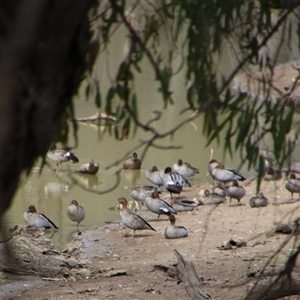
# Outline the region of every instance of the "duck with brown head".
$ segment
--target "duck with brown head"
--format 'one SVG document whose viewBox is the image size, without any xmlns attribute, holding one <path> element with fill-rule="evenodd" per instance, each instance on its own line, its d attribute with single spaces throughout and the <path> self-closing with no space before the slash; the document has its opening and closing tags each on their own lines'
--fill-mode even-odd
<svg viewBox="0 0 300 300">
<path fill-rule="evenodd" d="M 152 183 L 159 186 L 163 186 L 163 181 L 162 176 L 164 172 L 165 171 L 161 171 L 155 166 L 153 166 L 152 169 L 146 171 L 145 175 L 148 180 Z"/>
<path fill-rule="evenodd" d="M 23 217 L 26 224 L 29 225 L 34 225 L 48 229 L 49 228 L 53 228 L 58 229 L 58 227 L 47 217 L 43 214 L 42 213 L 38 213 L 34 205 L 30 205 L 28 208 L 28 210 L 24 213 Z"/>
<path fill-rule="evenodd" d="M 188 232 L 186 228 L 182 226 L 175 225 L 176 220 L 174 215 L 173 214 L 169 214 L 170 225 L 166 228 L 164 234 L 167 239 L 183 238 L 188 236 Z"/>
<path fill-rule="evenodd" d="M 246 180 L 246 178 L 238 172 L 235 170 L 229 168 L 225 168 L 225 166 L 224 165 L 219 163 L 211 172 L 212 177 L 216 180 L 220 182 L 228 182 L 236 180 L 237 181 L 242 181 Z"/>
<path fill-rule="evenodd" d="M 145 201 L 146 197 L 151 196 L 152 193 L 155 192 L 159 192 L 157 187 L 144 185 L 145 186 L 138 185 L 140 184 L 136 184 L 132 187 L 131 194 L 130 192 L 131 197 L 135 200 L 141 201 Z"/>
<path fill-rule="evenodd" d="M 151 194 L 152 195 L 145 198 L 145 206 L 152 212 L 158 215 L 158 220 L 161 214 L 165 214 L 169 215 L 170 213 L 174 214 L 178 214 L 177 213 L 173 207 L 165 201 L 162 199 L 160 197 L 158 192 L 154 192 Z"/>
<path fill-rule="evenodd" d="M 261 192 L 258 195 L 258 196 L 251 197 L 250 201 L 249 199 L 249 203 L 252 208 L 255 207 L 264 207 L 268 205 L 268 198 L 264 196 L 263 192 Z"/>
<path fill-rule="evenodd" d="M 291 198 L 293 201 L 293 194 L 295 193 L 299 193 L 300 196 L 300 179 L 296 177 L 296 176 L 293 172 L 291 175 L 290 173 L 290 178 L 286 181 L 285 186 L 285 187 L 291 194 Z"/>
<path fill-rule="evenodd" d="M 77 200 L 72 200 L 67 210 L 67 214 L 68 218 L 72 221 L 77 222 L 77 229 L 79 236 L 81 233 L 79 230 L 79 224 L 85 217 L 85 211 L 83 207 L 79 205 Z"/>
<path fill-rule="evenodd" d="M 135 236 L 135 231 L 138 230 L 151 230 L 156 231 L 149 223 L 140 216 L 139 215 L 132 212 L 128 209 L 128 204 L 127 200 L 123 197 L 118 198 L 118 203 L 122 204 L 121 215 L 123 225 L 133 230 L 132 238 L 133 237 Z"/>
<path fill-rule="evenodd" d="M 141 161 L 138 157 L 137 153 L 134 152 L 131 157 L 127 158 L 123 165 L 123 166 L 125 170 L 128 169 L 132 169 L 132 170 L 136 169 L 140 169 L 141 167 Z"/>
<path fill-rule="evenodd" d="M 227 194 L 230 198 L 230 204 L 232 199 L 236 199 L 238 202 L 238 204 L 240 204 L 240 200 L 246 195 L 246 191 L 243 186 L 240 186 L 238 182 L 239 181 L 234 180 L 232 183 L 232 185 L 226 188 L 227 190 Z"/>
<path fill-rule="evenodd" d="M 178 174 L 185 177 L 191 177 L 198 173 L 199 173 L 199 169 L 192 166 L 187 162 L 183 162 L 183 160 L 181 159 L 179 159 L 178 162 L 173 165 L 173 171 Z"/>
</svg>

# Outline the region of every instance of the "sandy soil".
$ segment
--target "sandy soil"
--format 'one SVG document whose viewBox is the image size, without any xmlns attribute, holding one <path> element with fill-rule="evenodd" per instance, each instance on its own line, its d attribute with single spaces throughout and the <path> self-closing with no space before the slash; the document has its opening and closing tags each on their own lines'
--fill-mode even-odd
<svg viewBox="0 0 300 300">
<path fill-rule="evenodd" d="M 271 234 L 279 223 L 291 223 L 296 217 L 300 217 L 300 202 L 290 203 L 290 194 L 284 187 L 284 180 L 277 181 L 263 182 L 262 190 L 269 199 L 269 206 L 260 208 L 251 208 L 248 201 L 255 193 L 255 182 L 245 185 L 247 192 L 246 196 L 241 200 L 242 205 L 230 205 L 229 200 L 219 205 L 208 205 L 200 206 L 191 212 L 181 212 L 177 214 L 176 224 L 185 226 L 189 232 L 189 236 L 183 239 L 167 240 L 163 234 L 165 227 L 170 223 L 163 215 L 158 222 L 155 215 L 145 210 L 138 212 L 144 216 L 158 232 L 147 231 L 139 232 L 136 237 L 131 237 L 131 231 L 117 222 L 104 227 L 85 231 L 79 238 L 83 241 L 82 255 L 87 258 L 88 262 L 85 269 L 93 270 L 86 273 L 87 278 L 78 280 L 76 276 L 67 280 L 47 281 L 29 278 L 18 285 L 10 285 L 2 286 L 2 299 L 124 299 L 190 299 L 185 290 L 184 285 L 171 275 L 172 267 L 177 261 L 172 249 L 177 249 L 187 261 L 193 261 L 204 290 L 215 299 L 241 299 L 257 280 L 258 273 L 269 274 L 282 267 L 295 242 L 295 237 L 266 265 L 268 258 L 275 253 L 290 236 L 282 234 Z M 228 250 L 222 250 L 217 247 L 222 243 L 236 238 L 242 238 L 247 242 L 247 246 Z M 182 197 L 193 198 L 202 190 L 209 187 L 208 183 L 206 186 L 196 186 L 183 192 Z M 296 297 L 288 299 L 299 299 Z"/>
</svg>

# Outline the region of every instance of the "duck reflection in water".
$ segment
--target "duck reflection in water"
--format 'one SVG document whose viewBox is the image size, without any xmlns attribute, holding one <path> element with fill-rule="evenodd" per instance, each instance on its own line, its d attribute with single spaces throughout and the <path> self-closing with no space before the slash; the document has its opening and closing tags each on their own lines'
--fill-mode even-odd
<svg viewBox="0 0 300 300">
<path fill-rule="evenodd" d="M 93 190 L 98 188 L 99 184 L 99 179 L 97 175 L 85 174 L 77 173 L 73 173 L 72 176 L 72 178 L 76 180 L 78 185 L 88 190 Z"/>
<path fill-rule="evenodd" d="M 128 183 L 128 185 L 132 186 L 138 183 L 140 179 L 141 175 L 141 171 L 138 169 L 139 170 L 130 169 L 126 169 L 128 170 L 124 170 L 123 175 L 124 173 L 124 178 Z"/>
</svg>

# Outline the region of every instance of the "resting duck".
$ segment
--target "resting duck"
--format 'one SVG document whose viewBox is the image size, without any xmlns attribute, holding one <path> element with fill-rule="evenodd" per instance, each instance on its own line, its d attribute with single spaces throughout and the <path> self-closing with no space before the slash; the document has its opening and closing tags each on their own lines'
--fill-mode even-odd
<svg viewBox="0 0 300 300">
<path fill-rule="evenodd" d="M 99 170 L 100 165 L 99 164 L 99 163 L 94 162 L 93 158 L 89 163 L 83 164 L 79 169 L 74 172 L 78 173 L 87 174 L 92 174 L 92 175 L 96 174 Z"/>
<path fill-rule="evenodd" d="M 230 204 L 232 199 L 236 199 L 238 202 L 238 204 L 240 204 L 240 200 L 246 195 L 246 191 L 243 187 L 239 185 L 238 181 L 234 180 L 232 183 L 232 186 L 230 186 L 226 188 L 227 192 L 227 196 L 228 195 L 230 199 Z"/>
<path fill-rule="evenodd" d="M 286 180 L 285 187 L 291 194 L 291 199 L 293 199 L 293 194 L 298 192 L 300 197 L 300 179 L 295 177 L 297 176 L 293 173 L 291 175 L 290 173 L 290 177 L 287 181 Z"/>
<path fill-rule="evenodd" d="M 264 207 L 268 205 L 268 198 L 264 196 L 264 195 L 261 191 L 258 196 L 256 196 L 252 197 L 249 201 L 249 203 L 252 208 L 255 207 Z"/>
<path fill-rule="evenodd" d="M 226 197 L 227 195 L 226 187 L 225 187 L 224 183 L 220 182 L 219 181 L 218 185 L 214 186 L 213 185 L 212 192 L 215 194 L 219 195 L 221 197 Z"/>
<path fill-rule="evenodd" d="M 177 213 L 173 207 L 168 203 L 162 199 L 160 199 L 159 194 L 158 192 L 154 192 L 151 194 L 152 195 L 145 198 L 145 206 L 152 212 L 158 214 L 158 220 L 161 214 L 167 214 L 167 215 L 171 213 L 173 214 L 177 214 Z"/>
<path fill-rule="evenodd" d="M 30 205 L 28 208 L 28 210 L 24 213 L 23 217 L 26 224 L 29 225 L 34 225 L 48 229 L 49 228 L 53 228 L 58 229 L 58 227 L 48 218 L 43 214 L 42 213 L 38 213 L 34 205 Z"/>
<path fill-rule="evenodd" d="M 204 191 L 204 195 L 200 197 L 200 201 L 202 205 L 213 204 L 218 204 L 222 203 L 226 201 L 226 197 L 224 197 L 214 193 L 212 193 L 207 189 L 205 190 Z"/>
<path fill-rule="evenodd" d="M 141 185 L 137 184 L 133 186 L 131 192 L 131 197 L 135 200 L 141 201 L 145 201 L 145 198 L 149 196 L 154 192 L 158 192 L 159 194 L 157 187 L 144 185 L 145 186 L 139 186 Z"/>
<path fill-rule="evenodd" d="M 163 182 L 162 175 L 164 171 L 159 171 L 156 166 L 153 166 L 152 169 L 146 171 L 145 175 L 148 180 L 152 183 L 159 186 L 163 186 Z"/>
<path fill-rule="evenodd" d="M 133 237 L 135 236 L 135 231 L 138 230 L 151 230 L 156 231 L 149 223 L 140 216 L 130 211 L 127 206 L 128 204 L 127 200 L 123 197 L 122 197 L 118 199 L 118 203 L 122 204 L 121 216 L 123 225 L 133 230 L 132 238 Z"/>
<path fill-rule="evenodd" d="M 183 238 L 188 236 L 188 232 L 186 228 L 182 226 L 175 225 L 175 222 L 176 220 L 174 215 L 170 214 L 169 216 L 170 224 L 165 230 L 164 234 L 167 239 Z"/>
<path fill-rule="evenodd" d="M 141 167 L 141 161 L 138 157 L 137 153 L 134 152 L 131 157 L 127 158 L 123 165 L 123 166 L 125 170 L 128 169 L 140 169 Z"/>
<path fill-rule="evenodd" d="M 245 177 L 235 170 L 227 168 L 225 168 L 225 166 L 219 163 L 211 172 L 213 178 L 218 181 L 223 182 L 228 182 L 236 180 L 243 181 L 246 179 Z"/>
<path fill-rule="evenodd" d="M 198 173 L 199 173 L 199 169 L 192 166 L 187 162 L 183 162 L 183 160 L 181 159 L 179 159 L 177 164 L 174 164 L 173 167 L 173 171 L 178 174 L 184 177 L 189 177 L 193 176 Z"/>
<path fill-rule="evenodd" d="M 172 168 L 171 167 L 167 167 L 164 172 L 162 176 L 163 181 L 163 185 L 170 193 L 172 199 L 172 193 L 174 193 L 180 195 L 180 194 L 182 191 L 183 187 L 187 186 L 191 187 L 191 185 L 187 178 L 184 177 L 176 173 L 172 172 Z"/>
<path fill-rule="evenodd" d="M 67 215 L 71 221 L 77 222 L 77 230 L 80 235 L 81 233 L 79 230 L 79 224 L 85 217 L 85 212 L 83 207 L 79 205 L 77 200 L 72 200 L 67 210 Z"/>
<path fill-rule="evenodd" d="M 75 156 L 73 152 L 69 151 L 66 147 L 66 149 L 62 148 L 57 148 L 56 145 L 52 145 L 50 149 L 50 151 L 48 151 L 47 156 L 49 159 L 57 164 L 57 168 L 61 167 L 61 164 L 64 162 L 70 161 L 73 163 L 78 163 L 79 161 L 79 159 Z"/>
<path fill-rule="evenodd" d="M 171 202 L 172 207 L 174 208 L 176 212 L 188 211 L 192 211 L 193 210 L 197 207 L 203 204 L 202 203 L 200 200 L 193 199 L 195 200 L 183 199 L 181 199 L 173 198 Z"/>
</svg>

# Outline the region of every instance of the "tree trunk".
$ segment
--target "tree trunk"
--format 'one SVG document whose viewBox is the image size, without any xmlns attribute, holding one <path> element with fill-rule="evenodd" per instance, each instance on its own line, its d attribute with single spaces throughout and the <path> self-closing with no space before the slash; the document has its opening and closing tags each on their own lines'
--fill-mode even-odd
<svg viewBox="0 0 300 300">
<path fill-rule="evenodd" d="M 174 253 L 178 260 L 177 273 L 178 271 L 178 277 L 184 284 L 185 288 L 191 299 L 196 300 L 214 300 L 211 296 L 201 289 L 199 279 L 194 266 L 192 262 L 186 262 L 180 253 L 175 249 L 174 248 Z"/>
<path fill-rule="evenodd" d="M 29 172 L 35 161 L 40 156 L 44 156 L 49 148 L 51 142 L 61 125 L 61 116 L 67 106 L 71 106 L 71 99 L 76 92 L 87 68 L 86 57 L 89 50 L 90 36 L 87 14 L 95 0 L 74 1 L 66 0 L 20 1 L 1 1 L 0 6 L 1 13 L 0 24 L 0 51 L 1 55 L 0 64 L 0 117 L 1 121 L 0 134 L 0 221 L 4 212 L 9 206 L 16 189 L 22 172 Z"/>
<path fill-rule="evenodd" d="M 68 277 L 78 275 L 78 277 L 85 277 L 90 275 L 91 271 L 85 267 L 86 263 L 80 256 L 80 248 L 82 243 L 76 240 L 71 243 L 67 250 L 62 253 L 58 251 L 54 250 L 54 246 L 51 240 L 43 237 L 44 233 L 44 229 L 33 226 L 29 226 L 19 229 L 17 227 L 11 232 L 11 236 L 7 241 L 0 244 L 0 257 L 5 258 L 0 260 L 0 268 L 5 271 L 17 274 L 28 275 L 36 275 L 49 278 L 58 277 Z"/>
</svg>

